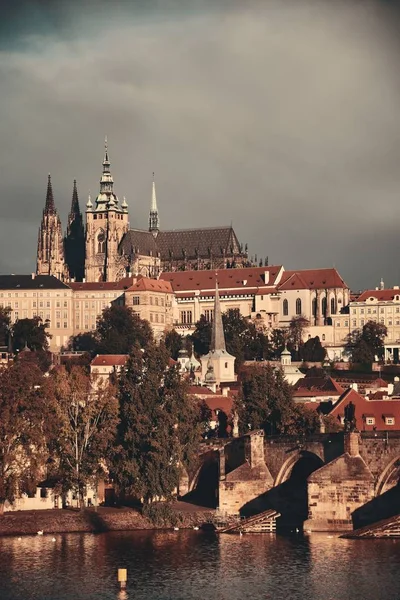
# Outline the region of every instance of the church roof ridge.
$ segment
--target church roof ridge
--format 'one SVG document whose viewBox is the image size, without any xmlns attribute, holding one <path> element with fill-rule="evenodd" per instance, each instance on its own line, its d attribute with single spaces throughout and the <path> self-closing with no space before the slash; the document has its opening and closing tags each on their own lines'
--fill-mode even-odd
<svg viewBox="0 0 400 600">
<path fill-rule="evenodd" d="M 232 225 L 222 225 L 220 226 L 199 227 L 189 228 L 182 228 L 166 229 L 161 231 L 160 233 L 180 232 L 185 231 L 191 231 L 208 230 L 206 231 L 213 230 L 227 229 L 231 230 L 233 229 Z"/>
</svg>

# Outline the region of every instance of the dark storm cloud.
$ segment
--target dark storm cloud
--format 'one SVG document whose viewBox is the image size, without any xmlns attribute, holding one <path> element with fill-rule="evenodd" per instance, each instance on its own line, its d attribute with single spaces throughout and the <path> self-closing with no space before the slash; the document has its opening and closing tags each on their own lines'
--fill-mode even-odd
<svg viewBox="0 0 400 600">
<path fill-rule="evenodd" d="M 163 228 L 233 223 L 241 240 L 249 243 L 251 253 L 293 269 L 335 265 L 353 288 L 376 285 L 382 275 L 388 285 L 399 283 L 397 226 L 400 183 L 400 99 L 395 7 L 383 2 L 266 1 L 262 2 L 166 2 L 79 2 L 75 3 L 45 2 L 9 3 L 19 8 L 5 14 L 0 31 L 0 164 L 2 176 L 2 232 L 0 243 L 3 270 L 27 272 L 34 268 L 37 229 L 44 201 L 47 173 L 51 171 L 56 202 L 64 221 L 71 197 L 73 180 L 76 176 L 83 205 L 89 189 L 96 195 L 101 168 L 103 136 L 107 133 L 117 194 L 128 198 L 131 226 L 147 227 L 152 171 L 156 171 L 159 209 Z"/>
</svg>

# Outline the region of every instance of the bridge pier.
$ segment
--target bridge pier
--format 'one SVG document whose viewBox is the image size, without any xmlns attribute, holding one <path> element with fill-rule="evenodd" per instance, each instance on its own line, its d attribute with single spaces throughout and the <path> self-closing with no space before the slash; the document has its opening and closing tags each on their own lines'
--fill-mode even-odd
<svg viewBox="0 0 400 600">
<path fill-rule="evenodd" d="M 266 465 L 264 455 L 264 431 L 255 431 L 241 438 L 237 438 L 230 444 L 221 449 L 220 454 L 219 506 L 220 510 L 230 515 L 240 514 L 240 509 L 245 505 L 263 494 L 273 486 L 273 479 Z"/>
</svg>

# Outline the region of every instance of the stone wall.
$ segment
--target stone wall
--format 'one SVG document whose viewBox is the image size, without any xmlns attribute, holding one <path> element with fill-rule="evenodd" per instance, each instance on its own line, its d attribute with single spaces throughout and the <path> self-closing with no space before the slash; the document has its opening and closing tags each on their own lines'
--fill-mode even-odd
<svg viewBox="0 0 400 600">
<path fill-rule="evenodd" d="M 305 528 L 316 530 L 352 530 L 352 514 L 357 509 L 374 498 L 374 478 L 369 468 L 359 453 L 359 434 L 355 433 L 345 435 L 345 453 L 311 474 L 308 479 L 308 496 L 309 518 L 304 524 Z"/>
</svg>

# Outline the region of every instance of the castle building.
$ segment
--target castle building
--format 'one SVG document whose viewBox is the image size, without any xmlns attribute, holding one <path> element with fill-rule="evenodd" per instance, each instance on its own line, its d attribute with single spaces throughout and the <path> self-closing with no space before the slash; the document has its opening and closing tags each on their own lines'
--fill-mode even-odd
<svg viewBox="0 0 400 600">
<path fill-rule="evenodd" d="M 157 278 L 162 271 L 195 270 L 234 267 L 248 265 L 247 246 L 244 251 L 232 226 L 188 229 L 164 231 L 160 229 L 160 221 L 157 203 L 155 182 L 153 178 L 148 230 L 134 228 L 130 229 L 128 207 L 125 196 L 120 204 L 114 189 L 114 183 L 110 168 L 108 147 L 106 138 L 100 190 L 93 204 L 90 195 L 86 205 L 86 221 L 83 234 L 83 220 L 79 205 L 77 188 L 75 180 L 66 236 L 62 238 L 61 223 L 55 209 L 50 177 L 42 222 L 39 233 L 37 260 L 37 274 L 49 274 L 68 281 L 107 282 L 116 281 L 130 275 Z"/>
<path fill-rule="evenodd" d="M 48 179 L 45 207 L 43 211 L 42 220 L 39 229 L 37 251 L 37 260 L 36 275 L 53 275 L 62 281 L 66 276 L 63 237 L 60 218 L 56 210 L 54 200 L 50 173 Z"/>
</svg>

